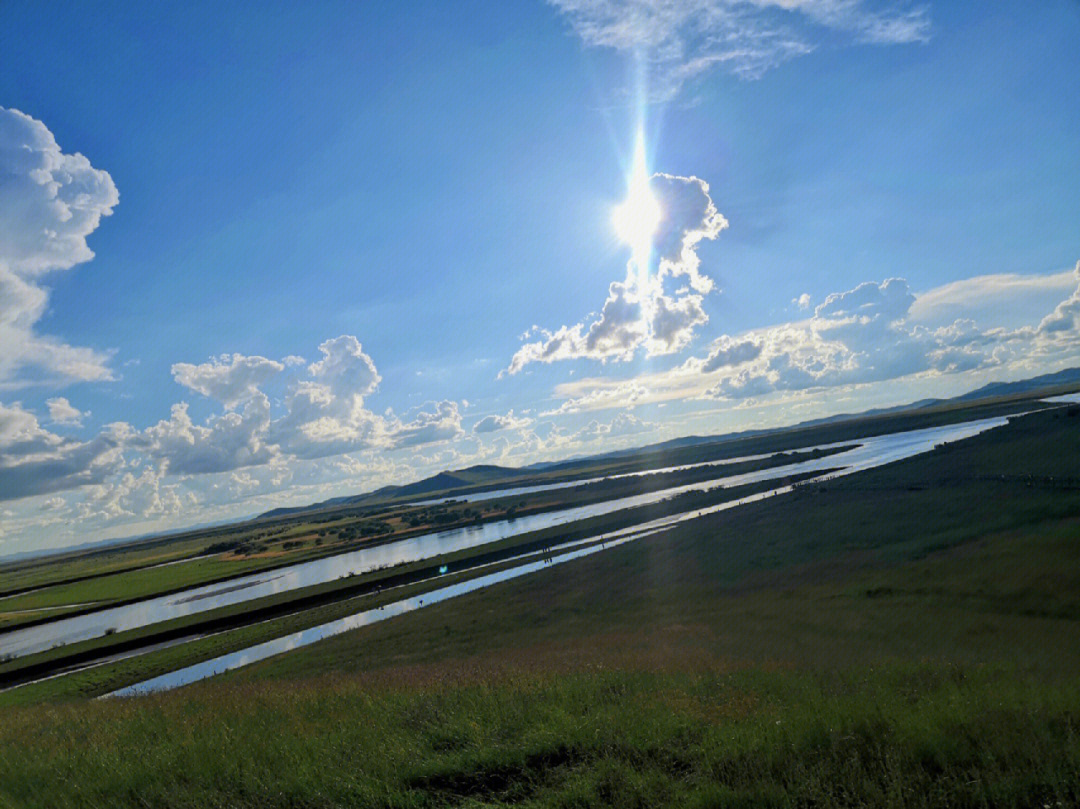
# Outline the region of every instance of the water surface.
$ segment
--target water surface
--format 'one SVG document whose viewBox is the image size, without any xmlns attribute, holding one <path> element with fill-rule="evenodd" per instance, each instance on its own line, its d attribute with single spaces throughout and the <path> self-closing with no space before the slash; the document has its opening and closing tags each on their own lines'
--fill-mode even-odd
<svg viewBox="0 0 1080 809">
<path fill-rule="evenodd" d="M 959 440 L 1007 422 L 1007 416 L 859 439 L 863 443 L 842 453 L 786 465 L 556 511 L 442 531 L 358 549 L 354 551 L 190 589 L 177 593 L 0 634 L 0 655 L 20 656 L 100 636 L 110 630 L 118 632 L 370 571 L 477 547 L 518 535 L 660 501 L 685 492 L 748 484 L 839 467 L 846 474 L 926 452 L 941 442 Z M 715 511 L 716 507 L 687 511 L 689 516 Z"/>
</svg>

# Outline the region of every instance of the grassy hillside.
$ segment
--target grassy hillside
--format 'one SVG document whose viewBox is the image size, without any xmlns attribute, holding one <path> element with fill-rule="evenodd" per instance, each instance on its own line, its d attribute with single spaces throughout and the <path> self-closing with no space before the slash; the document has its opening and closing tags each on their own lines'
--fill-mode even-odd
<svg viewBox="0 0 1080 809">
<path fill-rule="evenodd" d="M 924 456 L 692 523 L 670 532 L 290 653 L 223 678 L 153 698 L 0 709 L 0 805 L 27 806 L 570 806 L 1071 806 L 1080 803 L 1080 459 L 1080 408 L 1028 416 L 1009 426 Z"/>
</svg>

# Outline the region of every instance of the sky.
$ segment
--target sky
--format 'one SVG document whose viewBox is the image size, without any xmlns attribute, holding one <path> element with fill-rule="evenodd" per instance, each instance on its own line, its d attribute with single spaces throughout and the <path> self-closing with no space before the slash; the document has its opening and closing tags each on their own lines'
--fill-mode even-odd
<svg viewBox="0 0 1080 809">
<path fill-rule="evenodd" d="M 0 556 L 239 518 L 483 462 L 516 466 L 696 434 L 719 434 L 922 399 L 1080 364 L 1080 4 L 879 0 L 560 0 L 527 2 L 67 3 L 7 1 L 0 6 Z"/>
</svg>

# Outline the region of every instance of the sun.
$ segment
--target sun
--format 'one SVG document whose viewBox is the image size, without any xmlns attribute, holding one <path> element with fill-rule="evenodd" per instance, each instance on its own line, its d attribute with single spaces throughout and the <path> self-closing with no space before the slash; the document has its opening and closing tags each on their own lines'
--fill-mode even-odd
<svg viewBox="0 0 1080 809">
<path fill-rule="evenodd" d="M 653 239 L 662 217 L 662 210 L 650 188 L 643 135 L 639 131 L 635 147 L 634 156 L 628 183 L 628 192 L 626 200 L 614 209 L 612 223 L 618 237 L 631 248 L 632 260 L 641 276 L 647 273 Z"/>
</svg>

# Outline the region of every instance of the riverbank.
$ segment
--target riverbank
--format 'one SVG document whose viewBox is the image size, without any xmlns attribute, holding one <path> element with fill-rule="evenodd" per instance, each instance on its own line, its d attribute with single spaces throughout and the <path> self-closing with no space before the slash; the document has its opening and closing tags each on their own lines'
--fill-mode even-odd
<svg viewBox="0 0 1080 809">
<path fill-rule="evenodd" d="M 737 509 L 547 571 L 320 643 L 204 683 L 152 697 L 0 710 L 0 795 L 13 805 L 270 806 L 444 806 L 448 805 L 621 806 L 827 805 L 988 806 L 1075 805 L 1080 767 L 1080 485 L 1080 408 L 1033 415 L 924 455 Z"/>
</svg>

